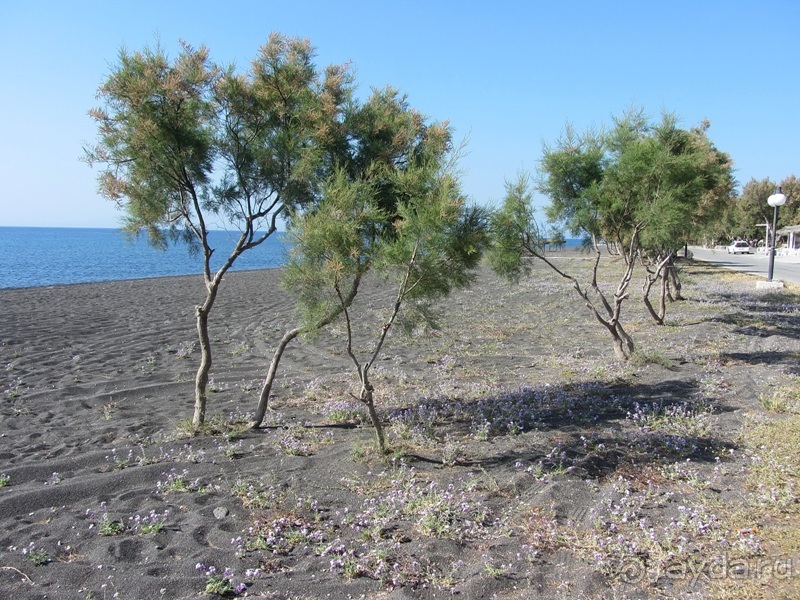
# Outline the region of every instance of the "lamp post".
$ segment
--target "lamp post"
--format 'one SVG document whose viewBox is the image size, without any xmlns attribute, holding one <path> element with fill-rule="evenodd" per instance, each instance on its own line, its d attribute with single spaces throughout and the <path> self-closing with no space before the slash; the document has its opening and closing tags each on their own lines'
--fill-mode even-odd
<svg viewBox="0 0 800 600">
<path fill-rule="evenodd" d="M 768 198 L 768 204 L 774 208 L 772 231 L 772 239 L 770 248 L 768 274 L 767 281 L 772 283 L 773 277 L 776 240 L 777 227 L 778 208 L 786 202 L 786 196 L 782 193 L 780 185 L 777 191 Z"/>
</svg>

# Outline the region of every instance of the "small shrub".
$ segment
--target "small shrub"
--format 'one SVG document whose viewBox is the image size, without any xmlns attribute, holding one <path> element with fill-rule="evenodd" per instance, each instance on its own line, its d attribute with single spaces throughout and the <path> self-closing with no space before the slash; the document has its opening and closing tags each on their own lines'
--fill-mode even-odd
<svg viewBox="0 0 800 600">
<path fill-rule="evenodd" d="M 240 341 L 231 345 L 230 354 L 233 356 L 240 356 L 246 354 L 250 350 L 250 346 L 244 341 Z"/>
<path fill-rule="evenodd" d="M 98 534 L 101 536 L 115 536 L 124 532 L 126 528 L 124 524 L 120 521 L 111 519 L 106 512 L 98 523 Z"/>
<path fill-rule="evenodd" d="M 453 467 L 465 457 L 465 450 L 463 442 L 456 438 L 448 435 L 445 439 L 442 451 L 442 464 L 446 467 Z"/>
<path fill-rule="evenodd" d="M 643 367 L 652 364 L 661 366 L 668 369 L 673 368 L 673 362 L 658 351 L 652 350 L 639 350 L 632 354 L 629 361 L 632 366 Z"/>
<path fill-rule="evenodd" d="M 143 516 L 137 515 L 131 518 L 132 526 L 133 531 L 143 535 L 158 533 L 162 530 L 169 515 L 169 510 L 165 510 L 162 514 L 153 510 L 148 514 Z"/>
<path fill-rule="evenodd" d="M 26 382 L 21 378 L 16 378 L 12 383 L 3 393 L 8 398 L 16 398 L 22 396 L 25 390 Z"/>
<path fill-rule="evenodd" d="M 512 565 L 511 564 L 505 565 L 496 563 L 491 556 L 483 555 L 485 561 L 484 566 L 484 570 L 485 574 L 494 579 L 499 579 L 509 571 Z"/>
<path fill-rule="evenodd" d="M 42 548 L 37 548 L 32 541 L 28 546 L 22 549 L 21 554 L 36 566 L 42 566 L 48 564 L 51 560 L 47 551 Z"/>
<path fill-rule="evenodd" d="M 199 562 L 196 566 L 196 570 L 202 573 L 206 576 L 206 584 L 203 593 L 225 597 L 232 595 L 238 595 L 242 593 L 246 590 L 246 586 L 243 582 L 234 586 L 233 577 L 233 573 L 231 569 L 227 568 L 221 573 L 213 566 L 207 566 Z"/>
<path fill-rule="evenodd" d="M 279 496 L 274 488 L 263 483 L 245 480 L 238 480 L 232 487 L 231 493 L 240 499 L 245 507 L 253 509 L 265 509 L 272 506 L 278 502 Z"/>
<path fill-rule="evenodd" d="M 235 442 L 232 440 L 232 436 L 226 435 L 223 442 L 215 440 L 218 450 L 226 457 L 233 460 L 241 456 L 244 442 L 242 439 Z"/>
<path fill-rule="evenodd" d="M 278 447 L 283 454 L 294 456 L 306 456 L 311 454 L 311 446 L 305 438 L 304 428 L 297 426 L 293 426 L 286 430 L 278 442 Z"/>
<path fill-rule="evenodd" d="M 193 352 L 195 348 L 195 342 L 183 342 L 179 347 L 176 353 L 176 358 L 181 359 L 185 359 L 190 356 Z"/>
<path fill-rule="evenodd" d="M 339 424 L 348 423 L 354 423 L 359 424 L 369 422 L 369 417 L 368 412 L 365 406 L 362 402 L 355 400 L 337 400 L 326 403 L 321 411 L 322 415 L 328 418 L 331 422 Z"/>
<path fill-rule="evenodd" d="M 213 377 L 209 379 L 207 386 L 208 391 L 214 393 L 220 393 L 229 389 L 230 389 L 230 384 L 226 382 L 216 382 Z"/>
<path fill-rule="evenodd" d="M 179 473 L 174 468 L 163 474 L 166 478 L 157 482 L 156 486 L 159 493 L 166 493 L 174 491 L 181 492 L 185 492 L 192 491 L 193 488 L 187 479 L 188 474 L 188 470 L 185 469 Z"/>
<path fill-rule="evenodd" d="M 117 403 L 113 401 L 109 401 L 103 405 L 102 409 L 103 411 L 103 415 L 106 420 L 111 420 L 115 411 L 117 407 Z"/>
</svg>

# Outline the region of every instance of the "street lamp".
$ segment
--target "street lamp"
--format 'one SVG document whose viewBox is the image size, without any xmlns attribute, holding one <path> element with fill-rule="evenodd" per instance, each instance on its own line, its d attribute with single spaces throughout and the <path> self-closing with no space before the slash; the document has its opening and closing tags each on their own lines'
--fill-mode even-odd
<svg viewBox="0 0 800 600">
<path fill-rule="evenodd" d="M 786 197 L 782 192 L 779 185 L 777 192 L 769 196 L 767 203 L 774 208 L 772 232 L 772 239 L 770 248 L 768 274 L 767 281 L 772 283 L 773 277 L 775 252 L 778 214 L 778 208 L 786 202 Z"/>
</svg>

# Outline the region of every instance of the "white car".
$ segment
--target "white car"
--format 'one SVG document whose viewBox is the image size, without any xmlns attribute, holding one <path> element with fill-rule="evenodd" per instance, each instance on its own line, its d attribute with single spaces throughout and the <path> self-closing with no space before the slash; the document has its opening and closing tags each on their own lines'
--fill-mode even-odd
<svg viewBox="0 0 800 600">
<path fill-rule="evenodd" d="M 727 247 L 727 252 L 730 254 L 745 253 L 750 254 L 751 250 L 748 242 L 744 241 L 735 241 Z"/>
</svg>

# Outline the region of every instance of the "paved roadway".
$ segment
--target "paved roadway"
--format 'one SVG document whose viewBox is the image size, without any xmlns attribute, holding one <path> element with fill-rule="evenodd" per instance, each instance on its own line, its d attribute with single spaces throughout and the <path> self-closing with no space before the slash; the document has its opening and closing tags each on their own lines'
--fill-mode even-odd
<svg viewBox="0 0 800 600">
<path fill-rule="evenodd" d="M 715 264 L 727 268 L 759 276 L 765 280 L 768 272 L 768 255 L 764 253 L 744 254 L 728 254 L 726 249 L 711 249 L 694 246 L 690 246 L 690 250 L 693 254 L 695 259 Z M 774 265 L 773 276 L 773 281 L 782 281 L 800 285 L 800 256 L 784 257 L 776 256 Z"/>
</svg>

